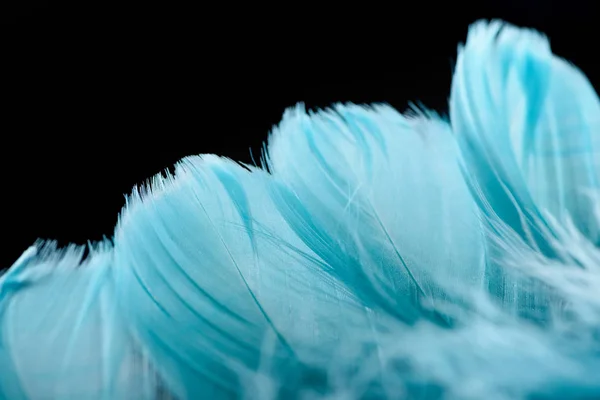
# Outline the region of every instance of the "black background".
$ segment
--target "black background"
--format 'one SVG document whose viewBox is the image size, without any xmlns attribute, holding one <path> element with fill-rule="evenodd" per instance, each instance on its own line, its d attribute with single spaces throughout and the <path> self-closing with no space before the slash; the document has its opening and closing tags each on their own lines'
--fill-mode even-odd
<svg viewBox="0 0 600 400">
<path fill-rule="evenodd" d="M 373 2 L 321 3 L 279 2 L 261 6 L 222 2 L 196 6 L 167 2 L 151 4 L 81 2 L 70 6 L 41 2 L 11 2 L 0 11 L 2 27 L 0 63 L 2 193 L 2 267 L 8 267 L 21 252 L 38 238 L 57 239 L 61 244 L 101 239 L 104 234 L 110 237 L 126 194 L 135 186 L 189 154 L 214 153 L 249 163 L 251 148 L 257 156 L 273 124 L 277 124 L 285 108 L 302 101 L 309 107 L 324 107 L 336 102 L 387 102 L 401 110 L 412 100 L 441 111 L 445 110 L 457 44 L 465 39 L 468 25 L 479 18 L 498 18 L 544 31 L 550 38 L 554 51 L 584 69 L 597 89 L 600 85 L 598 17 L 590 1 L 525 1 L 467 2 L 395 2 L 381 7 Z"/>
</svg>

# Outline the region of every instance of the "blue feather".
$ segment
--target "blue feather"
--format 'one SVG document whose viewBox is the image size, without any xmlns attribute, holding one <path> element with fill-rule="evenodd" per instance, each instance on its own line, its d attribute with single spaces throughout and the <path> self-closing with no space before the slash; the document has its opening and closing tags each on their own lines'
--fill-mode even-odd
<svg viewBox="0 0 600 400">
<path fill-rule="evenodd" d="M 551 399 L 600 397 L 600 363 L 598 327 L 600 320 L 600 276 L 599 99 L 580 71 L 552 54 L 547 40 L 540 34 L 495 21 L 474 23 L 458 56 L 450 100 L 450 120 L 423 109 L 402 114 L 387 106 L 336 105 L 328 110 L 307 113 L 301 105 L 287 111 L 265 145 L 264 168 L 239 164 L 213 155 L 189 157 L 177 164 L 174 174 L 134 190 L 121 215 L 112 241 L 90 247 L 90 256 L 82 262 L 84 247 L 57 248 L 51 243 L 35 243 L 0 279 L 0 398 L 13 399 L 198 399 L 358 398 L 377 399 Z"/>
<path fill-rule="evenodd" d="M 471 27 L 466 46 L 459 50 L 450 103 L 452 126 L 468 163 L 466 176 L 484 215 L 493 222 L 501 221 L 537 252 L 548 257 L 559 259 L 567 257 L 563 246 L 557 242 L 557 229 L 571 221 L 593 243 L 598 244 L 598 221 L 594 216 L 595 203 L 589 193 L 598 190 L 598 158 L 600 105 L 592 87 L 578 70 L 553 55 L 546 39 L 536 32 L 518 29 L 495 21 L 490 24 L 476 23 Z M 493 293 L 532 318 L 547 320 L 548 294 L 541 288 L 521 290 L 523 283 L 514 288 L 514 277 L 507 277 L 503 267 L 492 262 L 489 268 Z M 506 252 L 492 245 L 490 251 L 495 259 L 503 257 Z"/>
<path fill-rule="evenodd" d="M 448 124 L 438 119 L 427 120 L 422 116 L 408 119 L 385 105 L 369 109 L 356 106 L 337 106 L 335 111 L 326 111 L 310 116 L 300 108 L 287 112 L 279 129 L 270 138 L 268 163 L 277 182 L 282 182 L 287 191 L 280 190 L 276 203 L 281 213 L 301 239 L 325 261 L 329 273 L 343 282 L 369 307 L 381 309 L 407 323 L 414 323 L 438 299 L 445 297 L 437 282 L 450 278 L 467 287 L 482 286 L 483 248 L 475 206 L 458 169 L 457 152 Z"/>
</svg>

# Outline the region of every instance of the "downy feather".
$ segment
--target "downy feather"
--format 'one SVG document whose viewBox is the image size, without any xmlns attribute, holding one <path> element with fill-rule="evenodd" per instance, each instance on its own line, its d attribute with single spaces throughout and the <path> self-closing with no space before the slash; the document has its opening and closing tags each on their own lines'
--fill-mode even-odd
<svg viewBox="0 0 600 400">
<path fill-rule="evenodd" d="M 425 110 L 402 114 L 387 106 L 340 105 L 310 113 L 300 105 L 287 111 L 265 147 L 264 168 L 244 165 L 212 155 L 189 157 L 178 163 L 173 176 L 155 178 L 151 184 L 134 190 L 121 215 L 112 242 L 90 247 L 90 255 L 82 262 L 83 246 L 59 250 L 44 242 L 31 247 L 0 279 L 0 397 L 8 399 L 230 399 L 381 399 L 551 399 L 600 397 L 600 335 L 600 270 L 599 229 L 600 225 L 598 99 L 581 71 L 552 55 L 547 40 L 541 35 L 496 21 L 474 23 L 458 56 L 450 100 L 449 121 Z"/>
</svg>

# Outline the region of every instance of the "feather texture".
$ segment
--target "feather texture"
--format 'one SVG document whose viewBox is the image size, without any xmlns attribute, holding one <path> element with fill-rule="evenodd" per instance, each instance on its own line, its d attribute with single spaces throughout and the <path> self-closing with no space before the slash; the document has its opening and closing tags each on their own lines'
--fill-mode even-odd
<svg viewBox="0 0 600 400">
<path fill-rule="evenodd" d="M 244 165 L 212 155 L 189 157 L 177 164 L 173 177 L 158 177 L 129 196 L 111 243 L 92 247 L 88 258 L 82 262 L 83 248 L 57 249 L 47 242 L 34 245 L 0 278 L 0 397 L 8 399 L 237 399 L 320 398 L 367 399 L 551 399 L 600 397 L 600 360 L 597 327 L 600 322 L 600 272 L 599 103 L 595 92 L 579 70 L 553 55 L 544 36 L 495 21 L 474 23 L 458 56 L 450 100 L 449 121 L 423 109 L 401 114 L 388 106 L 337 105 L 328 110 L 307 113 L 301 105 L 287 111 L 265 147 L 264 168 Z"/>
</svg>

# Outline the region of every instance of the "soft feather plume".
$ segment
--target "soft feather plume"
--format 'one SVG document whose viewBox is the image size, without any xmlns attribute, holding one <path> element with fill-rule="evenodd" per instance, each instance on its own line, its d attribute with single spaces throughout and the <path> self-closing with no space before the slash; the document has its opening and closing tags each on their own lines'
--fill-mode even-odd
<svg viewBox="0 0 600 400">
<path fill-rule="evenodd" d="M 112 241 L 94 246 L 82 263 L 83 248 L 57 249 L 47 242 L 34 245 L 0 279 L 0 397 L 10 399 L 298 398 L 549 399 L 600 397 L 600 295 L 600 104 L 592 87 L 578 69 L 553 56 L 544 36 L 497 22 L 473 24 L 465 46 L 460 48 L 451 92 L 449 121 L 425 110 L 403 115 L 388 106 L 337 105 L 331 109 L 308 114 L 301 106 L 288 110 L 266 146 L 264 169 L 209 155 L 186 158 L 177 165 L 174 176 L 158 177 L 129 197 Z"/>
</svg>

